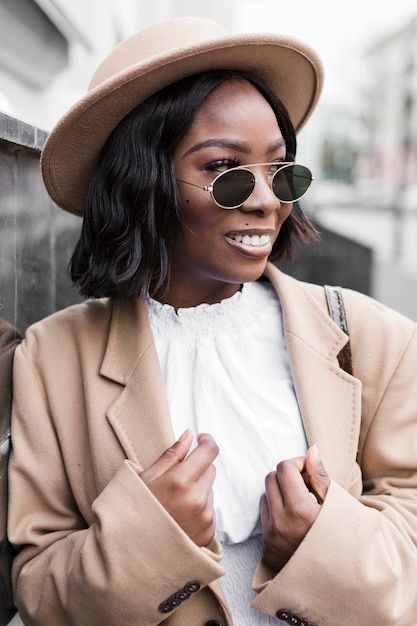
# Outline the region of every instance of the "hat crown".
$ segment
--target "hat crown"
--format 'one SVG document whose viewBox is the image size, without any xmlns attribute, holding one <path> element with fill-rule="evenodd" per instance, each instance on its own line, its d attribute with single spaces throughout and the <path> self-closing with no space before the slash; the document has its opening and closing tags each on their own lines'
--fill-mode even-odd
<svg viewBox="0 0 417 626">
<path fill-rule="evenodd" d="M 189 17 L 184 17 L 168 20 L 151 26 L 123 41 L 103 60 L 93 75 L 89 84 L 89 90 L 94 89 L 120 72 L 126 72 L 129 67 L 134 68 L 138 65 L 144 66 L 148 62 L 153 65 L 159 55 L 166 57 L 171 52 L 174 58 L 184 50 L 205 42 L 210 42 L 228 35 L 227 31 L 218 23 L 210 19 Z"/>
</svg>

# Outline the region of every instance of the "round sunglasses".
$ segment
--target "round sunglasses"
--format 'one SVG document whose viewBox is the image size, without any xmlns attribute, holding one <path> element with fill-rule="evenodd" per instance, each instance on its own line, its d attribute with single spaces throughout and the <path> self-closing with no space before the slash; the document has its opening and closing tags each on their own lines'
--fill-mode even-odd
<svg viewBox="0 0 417 626">
<path fill-rule="evenodd" d="M 292 162 L 283 162 L 271 163 L 260 163 L 234 167 L 219 174 L 209 186 L 203 186 L 180 179 L 175 180 L 210 192 L 213 200 L 219 207 L 226 209 L 234 209 L 243 205 L 248 199 L 254 190 L 256 182 L 255 174 L 248 168 L 260 166 L 274 166 L 279 169 L 266 176 L 271 189 L 279 201 L 283 203 L 291 203 L 300 199 L 307 191 L 313 179 L 311 171 L 305 166 Z"/>
</svg>

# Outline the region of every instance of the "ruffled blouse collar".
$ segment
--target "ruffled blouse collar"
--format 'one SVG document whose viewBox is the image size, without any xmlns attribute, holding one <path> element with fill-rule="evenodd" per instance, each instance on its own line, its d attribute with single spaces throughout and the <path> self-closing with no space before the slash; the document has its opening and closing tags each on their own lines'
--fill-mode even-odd
<svg viewBox="0 0 417 626">
<path fill-rule="evenodd" d="M 194 307 L 176 309 L 168 304 L 162 304 L 148 296 L 146 300 L 148 312 L 154 336 L 159 337 L 164 337 L 168 339 L 179 338 L 183 335 L 197 337 L 202 336 L 213 336 L 224 331 L 241 334 L 244 329 L 249 327 L 257 320 L 270 302 L 268 295 L 259 283 L 245 283 L 241 289 L 232 296 L 214 304 L 203 303 Z"/>
</svg>

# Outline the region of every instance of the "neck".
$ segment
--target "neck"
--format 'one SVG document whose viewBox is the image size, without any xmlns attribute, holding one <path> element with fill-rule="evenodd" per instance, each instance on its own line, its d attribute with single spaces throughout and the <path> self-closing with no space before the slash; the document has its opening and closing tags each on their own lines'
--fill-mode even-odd
<svg viewBox="0 0 417 626">
<path fill-rule="evenodd" d="M 150 295 L 163 304 L 168 304 L 172 306 L 176 309 L 194 307 L 204 303 L 209 304 L 215 304 L 232 296 L 242 288 L 242 284 L 232 284 L 224 283 L 211 289 L 201 289 L 197 288 L 189 289 L 186 287 L 173 289 L 171 285 L 168 289 L 162 289 Z"/>
</svg>

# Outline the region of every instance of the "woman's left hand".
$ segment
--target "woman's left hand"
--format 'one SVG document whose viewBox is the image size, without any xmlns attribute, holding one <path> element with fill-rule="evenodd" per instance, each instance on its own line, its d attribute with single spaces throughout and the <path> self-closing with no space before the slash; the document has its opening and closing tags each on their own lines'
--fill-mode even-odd
<svg viewBox="0 0 417 626">
<path fill-rule="evenodd" d="M 308 451 L 306 457 L 300 457 L 283 461 L 279 463 L 275 471 L 268 474 L 265 480 L 265 492 L 261 499 L 260 509 L 263 541 L 263 558 L 265 562 L 279 572 L 291 557 L 311 527 L 317 517 L 328 490 L 330 479 L 323 465 L 316 446 L 312 446 Z"/>
</svg>

